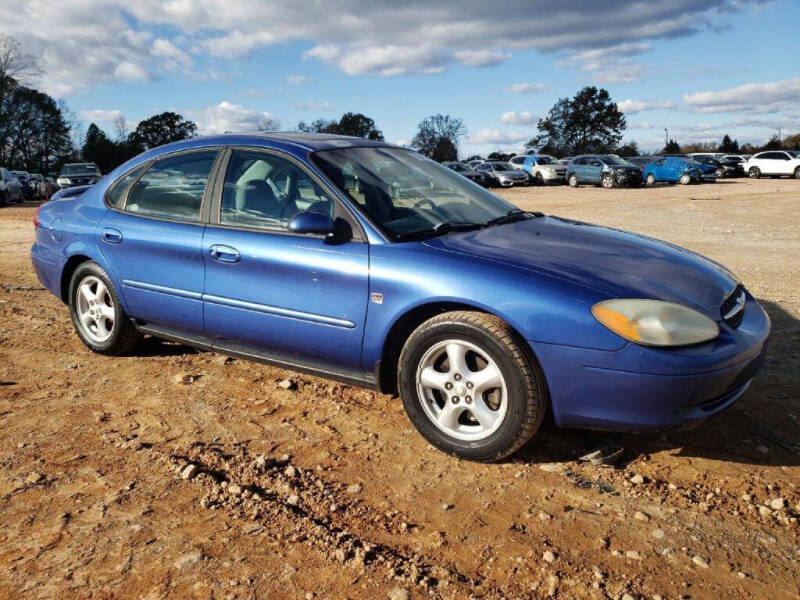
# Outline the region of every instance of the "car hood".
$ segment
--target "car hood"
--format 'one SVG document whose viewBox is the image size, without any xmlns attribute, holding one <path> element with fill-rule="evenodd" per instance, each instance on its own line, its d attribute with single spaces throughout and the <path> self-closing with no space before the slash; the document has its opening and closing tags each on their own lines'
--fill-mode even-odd
<svg viewBox="0 0 800 600">
<path fill-rule="evenodd" d="M 688 250 L 640 235 L 555 217 L 541 217 L 469 232 L 454 233 L 424 241 L 427 246 L 443 251 L 459 253 L 500 262 L 586 287 L 613 298 L 650 298 L 680 303 L 700 310 L 719 320 L 721 302 L 736 287 L 736 281 L 721 265 Z"/>
</svg>

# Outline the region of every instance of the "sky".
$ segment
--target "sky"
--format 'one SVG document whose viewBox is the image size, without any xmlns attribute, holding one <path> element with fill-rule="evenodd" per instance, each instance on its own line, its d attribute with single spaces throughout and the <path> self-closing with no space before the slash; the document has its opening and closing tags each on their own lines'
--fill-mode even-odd
<svg viewBox="0 0 800 600">
<path fill-rule="evenodd" d="M 278 122 L 281 130 L 293 130 L 299 120 L 333 119 L 350 110 L 371 116 L 388 141 L 408 145 L 422 119 L 436 112 L 462 118 L 469 132 L 459 146 L 461 157 L 498 150 L 523 152 L 524 143 L 536 134 L 536 123 L 560 97 L 571 97 L 584 85 L 606 87 L 627 118 L 624 140 L 635 140 L 643 150 L 656 151 L 664 145 L 665 128 L 680 143 L 719 141 L 726 133 L 742 142 L 762 143 L 774 135 L 800 132 L 800 0 L 538 0 L 499 2 L 463 0 L 418 1 L 350 0 L 0 0 L 0 33 L 16 37 L 26 52 L 37 56 L 43 74 L 31 83 L 67 103 L 86 128 L 93 121 L 113 136 L 113 120 L 122 114 L 132 129 L 139 120 L 169 109 L 196 121 L 200 134 L 251 131 L 267 117 Z"/>
</svg>

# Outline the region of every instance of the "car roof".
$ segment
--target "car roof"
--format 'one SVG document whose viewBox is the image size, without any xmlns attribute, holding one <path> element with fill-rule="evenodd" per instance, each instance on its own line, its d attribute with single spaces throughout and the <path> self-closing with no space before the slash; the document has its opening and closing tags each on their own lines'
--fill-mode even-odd
<svg viewBox="0 0 800 600">
<path fill-rule="evenodd" d="M 152 149 L 158 151 L 168 148 L 172 150 L 181 147 L 188 147 L 210 145 L 245 145 L 268 146 L 273 145 L 290 146 L 308 151 L 315 151 L 351 147 L 366 146 L 399 147 L 382 141 L 372 140 L 358 137 L 319 133 L 291 132 L 250 132 L 244 133 L 213 135 L 197 137 L 169 144 Z"/>
</svg>

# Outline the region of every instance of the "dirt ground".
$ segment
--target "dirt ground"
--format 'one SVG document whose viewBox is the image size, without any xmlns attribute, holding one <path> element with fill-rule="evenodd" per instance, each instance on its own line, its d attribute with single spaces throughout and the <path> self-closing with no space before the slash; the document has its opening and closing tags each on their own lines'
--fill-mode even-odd
<svg viewBox="0 0 800 600">
<path fill-rule="evenodd" d="M 692 432 L 615 435 L 545 428 L 513 460 L 493 465 L 464 462 L 432 449 L 411 426 L 396 397 L 150 339 L 132 357 L 108 358 L 91 354 L 74 335 L 66 306 L 40 288 L 29 262 L 34 206 L 0 209 L 0 597 L 63 598 L 546 598 L 800 598 L 800 423 L 800 180 L 737 180 L 696 186 L 630 190 L 527 188 L 500 192 L 521 207 L 644 233 L 697 250 L 729 266 L 761 301 L 773 320 L 769 359 L 748 393 L 730 409 Z M 625 449 L 617 468 L 592 466 L 576 458 L 605 444 L 618 444 Z"/>
</svg>

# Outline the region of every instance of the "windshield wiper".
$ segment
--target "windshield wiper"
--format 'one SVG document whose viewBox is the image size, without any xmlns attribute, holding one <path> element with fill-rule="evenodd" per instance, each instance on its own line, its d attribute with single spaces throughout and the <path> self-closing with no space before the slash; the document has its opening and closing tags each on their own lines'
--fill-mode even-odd
<svg viewBox="0 0 800 600">
<path fill-rule="evenodd" d="M 453 222 L 447 222 L 443 221 L 436 224 L 430 229 L 423 230 L 414 232 L 398 234 L 394 237 L 398 240 L 403 240 L 420 239 L 436 237 L 452 232 L 458 232 L 476 230 L 485 226 L 481 223 Z"/>
<path fill-rule="evenodd" d="M 502 224 L 514 222 L 528 218 L 532 214 L 517 208 L 511 210 L 506 214 L 488 221 L 482 226 L 489 227 Z M 537 212 L 534 216 L 538 216 Z"/>
</svg>

